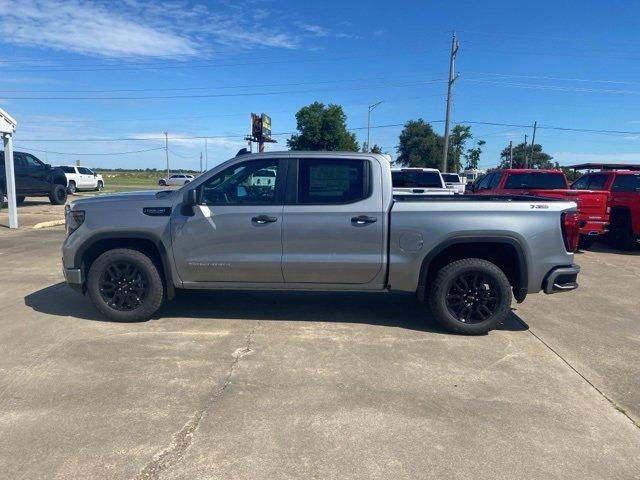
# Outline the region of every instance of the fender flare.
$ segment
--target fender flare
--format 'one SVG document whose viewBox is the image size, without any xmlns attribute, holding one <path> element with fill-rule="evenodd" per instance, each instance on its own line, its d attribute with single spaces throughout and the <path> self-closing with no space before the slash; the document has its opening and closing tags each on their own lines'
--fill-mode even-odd
<svg viewBox="0 0 640 480">
<path fill-rule="evenodd" d="M 73 265 L 84 269 L 84 257 L 86 252 L 93 246 L 99 242 L 105 240 L 143 240 L 151 242 L 156 248 L 159 254 L 164 276 L 167 299 L 170 300 L 175 297 L 175 288 L 171 274 L 171 266 L 167 250 L 161 239 L 145 231 L 129 231 L 125 232 L 106 232 L 94 234 L 87 238 L 75 252 Z"/>
<path fill-rule="evenodd" d="M 421 300 L 423 300 L 426 283 L 427 275 L 432 262 L 437 256 L 448 248 L 455 245 L 473 243 L 500 243 L 512 246 L 516 253 L 518 261 L 518 285 L 513 287 L 513 291 L 514 297 L 519 304 L 526 298 L 528 287 L 528 268 L 527 259 L 523 245 L 517 238 L 510 236 L 474 236 L 456 236 L 446 239 L 435 247 L 423 258 L 420 270 L 418 285 L 418 294 Z"/>
</svg>

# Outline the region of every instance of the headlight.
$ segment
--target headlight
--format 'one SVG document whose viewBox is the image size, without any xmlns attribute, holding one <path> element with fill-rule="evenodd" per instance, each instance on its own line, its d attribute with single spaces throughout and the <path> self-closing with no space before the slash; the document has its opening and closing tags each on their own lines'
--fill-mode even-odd
<svg viewBox="0 0 640 480">
<path fill-rule="evenodd" d="M 81 210 L 72 210 L 70 206 L 66 204 L 65 211 L 65 228 L 67 235 L 69 235 L 79 228 L 84 222 L 85 218 L 85 211 Z"/>
</svg>

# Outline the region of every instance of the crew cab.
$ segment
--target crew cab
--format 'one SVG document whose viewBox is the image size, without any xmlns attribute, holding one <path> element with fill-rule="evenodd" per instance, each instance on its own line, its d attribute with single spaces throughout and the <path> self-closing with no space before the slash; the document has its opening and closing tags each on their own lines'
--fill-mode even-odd
<svg viewBox="0 0 640 480">
<path fill-rule="evenodd" d="M 114 321 L 137 321 L 150 318 L 177 289 L 237 289 L 325 291 L 412 292 L 427 303 L 432 317 L 451 330 L 465 334 L 482 334 L 501 324 L 509 314 L 512 298 L 521 303 L 530 292 L 562 293 L 577 288 L 578 267 L 573 262 L 578 237 L 576 206 L 574 202 L 521 196 L 502 197 L 448 196 L 394 196 L 389 162 L 383 155 L 348 152 L 298 152 L 289 151 L 241 155 L 219 165 L 178 190 L 105 195 L 71 201 L 66 210 L 66 237 L 62 246 L 64 275 L 69 285 L 88 295 L 101 314 Z M 257 183 L 256 178 L 266 178 L 264 171 L 274 172 L 272 184 Z"/>
<path fill-rule="evenodd" d="M 104 180 L 101 174 L 99 174 L 86 167 L 80 166 L 59 166 L 58 168 L 64 172 L 67 179 L 68 187 L 68 192 L 72 194 L 81 190 L 88 190 L 101 191 L 104 187 Z"/>
<path fill-rule="evenodd" d="M 26 197 L 39 196 L 45 196 L 49 198 L 51 204 L 58 205 L 64 205 L 67 199 L 67 181 L 64 172 L 57 168 L 53 168 L 48 164 L 44 163 L 30 153 L 15 151 L 13 155 L 16 195 L 16 201 L 18 205 L 22 204 Z M 7 190 L 5 170 L 5 153 L 0 151 L 0 207 L 2 207 Z"/>
<path fill-rule="evenodd" d="M 623 249 L 630 249 L 639 243 L 640 235 L 640 171 L 622 170 L 612 170 L 588 173 L 582 176 L 571 185 L 572 189 L 581 191 L 585 189 L 599 191 L 609 192 L 608 204 L 610 209 L 610 237 L 616 246 Z"/>
<path fill-rule="evenodd" d="M 589 190 L 571 190 L 565 175 L 561 170 L 515 169 L 504 169 L 488 173 L 474 188 L 474 193 L 480 195 L 531 195 L 563 199 L 576 202 L 578 207 L 578 217 L 582 246 L 587 247 L 596 236 L 606 233 L 609 220 L 609 214 L 607 204 L 608 196 L 605 192 Z"/>
<path fill-rule="evenodd" d="M 446 186 L 442 176 L 439 170 L 431 168 L 407 167 L 401 168 L 391 168 L 393 189 L 393 193 L 397 195 L 452 195 L 454 192 Z"/>
</svg>

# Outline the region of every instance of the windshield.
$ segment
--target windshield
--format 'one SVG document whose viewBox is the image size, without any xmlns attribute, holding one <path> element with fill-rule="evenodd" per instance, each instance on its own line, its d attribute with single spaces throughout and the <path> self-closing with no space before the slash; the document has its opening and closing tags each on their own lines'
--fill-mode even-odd
<svg viewBox="0 0 640 480">
<path fill-rule="evenodd" d="M 414 170 L 403 170 L 401 171 L 396 171 L 392 172 L 392 183 L 394 188 L 442 188 L 442 184 L 439 172 Z"/>
<path fill-rule="evenodd" d="M 461 179 L 460 178 L 457 174 L 452 174 L 444 173 L 442 174 L 441 174 L 444 181 L 448 183 L 461 183 Z"/>
<path fill-rule="evenodd" d="M 510 173 L 504 187 L 506 189 L 567 189 L 565 178 L 563 174 L 559 174 L 542 172 L 531 172 L 527 173 Z"/>
</svg>

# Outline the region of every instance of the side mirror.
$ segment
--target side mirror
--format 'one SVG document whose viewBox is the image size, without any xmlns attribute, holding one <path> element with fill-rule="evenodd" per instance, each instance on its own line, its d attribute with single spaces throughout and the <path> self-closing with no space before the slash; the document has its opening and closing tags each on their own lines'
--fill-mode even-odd
<svg viewBox="0 0 640 480">
<path fill-rule="evenodd" d="M 193 207 L 199 204 L 199 199 L 198 190 L 197 188 L 193 188 L 188 190 L 184 193 L 183 201 L 184 205 L 189 207 Z"/>
<path fill-rule="evenodd" d="M 95 171 L 93 174 L 94 178 L 97 177 L 97 173 Z"/>
</svg>

